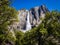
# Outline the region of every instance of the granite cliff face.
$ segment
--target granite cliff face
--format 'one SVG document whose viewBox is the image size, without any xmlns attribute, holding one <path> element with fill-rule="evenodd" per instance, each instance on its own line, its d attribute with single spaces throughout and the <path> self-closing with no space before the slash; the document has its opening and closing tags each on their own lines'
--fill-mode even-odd
<svg viewBox="0 0 60 45">
<path fill-rule="evenodd" d="M 46 8 L 46 6 L 45 5 L 41 5 L 41 6 L 36 7 L 29 9 L 31 10 L 22 9 L 17 12 L 19 13 L 18 16 L 19 22 L 15 23 L 14 23 L 12 28 L 16 29 L 17 30 L 21 30 L 26 31 L 28 27 L 28 31 L 29 30 L 34 27 L 38 26 L 42 21 L 42 20 L 40 19 L 45 17 L 45 13 L 50 11 Z M 29 29 L 29 27 L 30 27 L 30 28 Z"/>
<path fill-rule="evenodd" d="M 32 16 L 32 27 L 37 26 L 41 23 L 41 22 L 40 18 L 44 18 L 45 14 L 45 13 L 49 11 L 46 7 L 45 5 L 41 5 L 40 7 L 35 7 L 30 9 L 30 12 Z"/>
</svg>

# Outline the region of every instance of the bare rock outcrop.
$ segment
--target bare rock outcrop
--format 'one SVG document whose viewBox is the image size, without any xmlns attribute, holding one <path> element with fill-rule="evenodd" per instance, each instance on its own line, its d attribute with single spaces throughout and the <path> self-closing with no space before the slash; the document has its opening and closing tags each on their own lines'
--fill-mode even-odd
<svg viewBox="0 0 60 45">
<path fill-rule="evenodd" d="M 42 20 L 40 19 L 45 17 L 45 13 L 50 11 L 45 7 L 47 6 L 43 5 L 40 5 L 42 6 L 39 6 L 32 8 L 31 9 L 27 11 L 26 9 L 19 10 L 18 13 L 19 13 L 18 16 L 19 22 L 12 25 L 16 26 L 14 28 L 14 29 L 19 30 L 26 30 L 27 20 L 28 19 L 27 16 L 29 12 L 29 23 L 31 24 L 31 28 L 38 26 L 42 21 Z M 29 26 L 29 25 L 28 24 L 28 26 Z"/>
</svg>

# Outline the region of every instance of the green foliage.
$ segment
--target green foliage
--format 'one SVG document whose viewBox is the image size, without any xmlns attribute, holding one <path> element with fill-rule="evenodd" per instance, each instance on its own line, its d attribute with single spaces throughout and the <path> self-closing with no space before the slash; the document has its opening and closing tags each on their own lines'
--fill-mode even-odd
<svg viewBox="0 0 60 45">
<path fill-rule="evenodd" d="M 11 30 L 8 30 L 8 26 L 9 26 L 15 22 L 16 20 L 17 22 L 17 11 L 13 8 L 10 7 L 10 0 L 0 0 L 0 45 L 8 45 L 6 44 L 14 45 L 60 45 L 60 12 L 56 11 L 48 12 L 46 13 L 45 18 L 42 19 L 41 17 L 42 21 L 42 23 L 37 27 L 35 27 L 29 31 L 28 31 L 25 33 L 24 33 L 20 31 L 16 31 L 16 30 L 11 32 Z M 15 33 L 13 33 L 13 32 L 14 32 Z M 13 35 L 14 34 L 14 37 Z"/>
<path fill-rule="evenodd" d="M 15 37 L 11 36 L 14 35 L 8 30 L 8 26 L 10 26 L 13 22 L 17 21 L 17 11 L 13 8 L 10 7 L 10 0 L 0 0 L 0 45 L 5 45 L 9 43 L 13 44 L 11 43 L 14 42 L 15 42 Z"/>
<path fill-rule="evenodd" d="M 60 31 L 59 32 L 60 28 L 60 20 L 59 16 L 60 18 L 60 13 L 55 11 L 51 11 L 53 12 L 47 13 L 46 14 L 45 18 L 43 22 L 45 26 L 44 27 L 46 30 L 47 28 L 48 36 L 46 39 L 48 44 L 46 45 L 58 45 L 59 43 L 60 42 L 58 37 L 60 37 L 60 33 L 59 35 Z M 48 39 L 48 40 L 47 41 L 47 39 Z"/>
<path fill-rule="evenodd" d="M 20 31 L 15 31 L 16 38 L 15 45 L 22 45 L 23 44 L 22 40 L 23 40 L 24 33 Z"/>
</svg>

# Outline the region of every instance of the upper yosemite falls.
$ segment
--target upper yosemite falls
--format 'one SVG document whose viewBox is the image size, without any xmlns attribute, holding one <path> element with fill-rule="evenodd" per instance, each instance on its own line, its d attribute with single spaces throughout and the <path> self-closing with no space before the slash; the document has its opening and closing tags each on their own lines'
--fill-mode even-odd
<svg viewBox="0 0 60 45">
<path fill-rule="evenodd" d="M 42 22 L 41 18 L 44 18 L 46 12 L 50 12 L 49 11 L 46 7 L 45 5 L 41 5 L 41 6 L 36 7 L 29 9 L 31 10 L 22 9 L 18 11 L 18 18 L 19 22 L 15 22 L 15 23 L 9 27 L 13 27 L 9 29 L 12 29 L 20 30 L 24 32 L 25 32 L 29 30 L 34 27 L 36 27 Z"/>
</svg>

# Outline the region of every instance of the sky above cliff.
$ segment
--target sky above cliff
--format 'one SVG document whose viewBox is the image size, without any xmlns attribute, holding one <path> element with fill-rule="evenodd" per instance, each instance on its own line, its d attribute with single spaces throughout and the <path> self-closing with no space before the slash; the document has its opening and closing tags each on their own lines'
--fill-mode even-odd
<svg viewBox="0 0 60 45">
<path fill-rule="evenodd" d="M 46 7 L 50 10 L 59 10 L 60 12 L 60 0 L 14 0 L 12 4 L 12 7 L 16 8 L 16 10 L 21 10 L 19 9 L 25 8 L 29 10 L 30 8 L 43 5 L 43 4 L 47 6 Z"/>
</svg>

